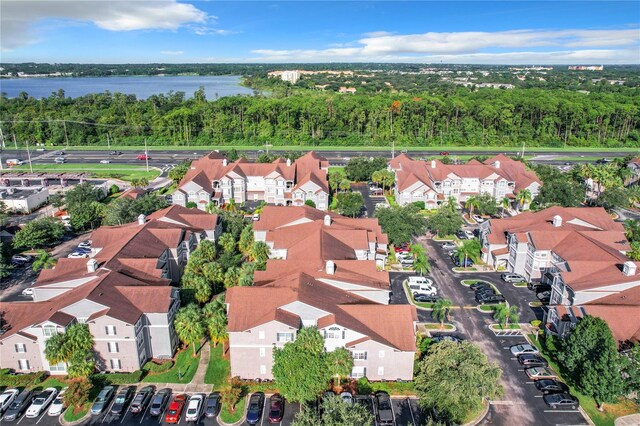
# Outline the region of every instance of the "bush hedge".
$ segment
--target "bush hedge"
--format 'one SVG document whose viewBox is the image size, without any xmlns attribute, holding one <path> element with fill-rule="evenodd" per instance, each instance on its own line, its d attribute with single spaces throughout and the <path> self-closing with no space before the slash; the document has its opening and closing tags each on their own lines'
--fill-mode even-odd
<svg viewBox="0 0 640 426">
<path fill-rule="evenodd" d="M 22 374 L 12 374 L 9 369 L 0 370 L 0 386 L 13 387 L 31 387 L 35 385 L 39 384 L 45 381 L 48 376 L 47 372 L 41 372 Z"/>
<path fill-rule="evenodd" d="M 129 373 L 118 373 L 96 374 L 91 377 L 91 381 L 95 383 L 99 383 L 103 385 L 120 385 L 135 384 L 141 381 L 145 374 L 144 370 L 139 370 Z"/>
<path fill-rule="evenodd" d="M 152 373 L 160 373 L 165 372 L 169 370 L 174 366 L 174 362 L 172 360 L 168 360 L 165 362 L 161 362 L 159 363 L 152 361 L 147 362 L 144 367 L 144 370 L 148 371 Z"/>
</svg>

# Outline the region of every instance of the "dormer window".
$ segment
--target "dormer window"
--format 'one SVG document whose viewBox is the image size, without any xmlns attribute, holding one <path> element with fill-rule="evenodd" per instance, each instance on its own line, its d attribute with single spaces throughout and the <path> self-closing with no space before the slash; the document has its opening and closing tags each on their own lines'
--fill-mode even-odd
<svg viewBox="0 0 640 426">
<path fill-rule="evenodd" d="M 218 189 L 220 186 L 220 181 L 213 181 L 212 185 L 213 187 L 213 189 Z"/>
</svg>

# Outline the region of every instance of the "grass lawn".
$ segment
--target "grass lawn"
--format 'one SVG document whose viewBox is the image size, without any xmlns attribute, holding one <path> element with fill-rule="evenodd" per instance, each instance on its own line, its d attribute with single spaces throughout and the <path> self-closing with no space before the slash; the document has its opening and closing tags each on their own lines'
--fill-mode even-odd
<svg viewBox="0 0 640 426">
<path fill-rule="evenodd" d="M 505 327 L 501 324 L 491 324 L 490 327 L 491 329 L 496 330 L 517 330 L 521 328 L 519 324 L 509 324 L 507 325 L 509 326 Z"/>
<path fill-rule="evenodd" d="M 39 388 L 45 389 L 49 387 L 53 387 L 57 389 L 58 389 L 58 391 L 67 386 L 67 384 L 59 379 L 58 377 L 50 377 L 36 387 Z"/>
<path fill-rule="evenodd" d="M 455 267 L 452 269 L 456 272 L 476 272 L 477 270 L 477 268 L 473 267 Z"/>
<path fill-rule="evenodd" d="M 513 286 L 516 287 L 527 287 L 527 282 L 521 282 L 517 283 L 513 283 Z"/>
<path fill-rule="evenodd" d="M 498 308 L 496 307 L 502 304 L 497 304 L 495 305 L 478 305 L 478 309 L 481 311 L 489 313 L 493 312 Z"/>
<path fill-rule="evenodd" d="M 445 235 L 443 236 L 437 236 L 432 239 L 437 242 L 442 242 L 453 241 L 457 240 L 457 237 L 454 235 Z"/>
<path fill-rule="evenodd" d="M 328 169 L 328 173 L 330 173 L 337 172 L 343 174 L 341 175 L 345 175 L 344 168 L 344 166 L 330 166 Z"/>
<path fill-rule="evenodd" d="M 407 382 L 370 382 L 369 384 L 372 390 L 372 394 L 378 391 L 384 391 L 392 395 L 414 395 L 415 393 L 414 383 L 411 381 Z"/>
<path fill-rule="evenodd" d="M 219 343 L 217 347 L 211 347 L 211 352 L 210 359 L 205 376 L 205 384 L 212 384 L 214 390 L 220 390 L 221 387 L 225 385 L 230 373 L 230 364 L 229 360 L 223 358 L 223 345 Z"/>
<path fill-rule="evenodd" d="M 438 330 L 451 331 L 455 329 L 455 327 L 451 324 L 449 324 L 445 323 L 443 328 L 440 327 L 442 326 L 438 323 L 425 323 L 424 326 L 427 330 Z"/>
<path fill-rule="evenodd" d="M 394 196 L 390 194 L 386 194 L 385 197 L 390 206 L 394 207 L 398 207 L 399 206 L 397 202 L 396 201 Z"/>
<path fill-rule="evenodd" d="M 162 373 L 154 374 L 150 372 L 143 380 L 143 382 L 152 383 L 189 383 L 196 372 L 201 353 L 198 352 L 197 357 L 193 357 L 193 350 L 190 346 L 177 354 L 174 366 L 169 370 Z"/>
<path fill-rule="evenodd" d="M 74 407 L 69 407 L 65 410 L 63 419 L 68 422 L 73 422 L 78 420 L 86 415 L 91 405 L 90 401 L 83 406 L 81 410 L 76 413 L 74 411 Z"/>
<path fill-rule="evenodd" d="M 225 423 L 230 424 L 238 422 L 244 414 L 246 401 L 246 397 L 244 395 L 236 406 L 234 413 L 229 413 L 225 404 L 222 404 L 220 412 L 220 419 Z"/>
<path fill-rule="evenodd" d="M 114 178 L 129 181 L 133 179 L 145 178 L 150 181 L 161 175 L 158 169 L 150 167 L 149 173 L 144 166 L 115 164 L 74 164 L 68 163 L 66 164 L 48 164 L 44 165 L 38 164 L 33 165 L 33 172 L 86 172 L 97 178 Z M 15 166 L 10 170 L 15 171 L 29 171 L 29 165 Z"/>
<path fill-rule="evenodd" d="M 432 309 L 435 303 L 431 303 L 417 302 L 414 301 L 415 305 L 422 308 L 427 309 Z"/>
<path fill-rule="evenodd" d="M 579 399 L 580 405 L 586 412 L 593 422 L 598 426 L 614 426 L 615 420 L 618 417 L 640 412 L 640 406 L 636 405 L 632 401 L 621 398 L 617 404 L 604 404 L 604 412 L 598 411 L 596 403 L 594 399 L 579 392 L 568 382 L 560 377 L 570 388 L 570 393 Z M 560 375 L 561 370 L 555 360 L 547 353 L 545 348 L 537 339 L 535 335 L 529 334 L 528 336 L 535 346 L 539 349 L 541 353 L 547 360 L 551 368 Z"/>
</svg>

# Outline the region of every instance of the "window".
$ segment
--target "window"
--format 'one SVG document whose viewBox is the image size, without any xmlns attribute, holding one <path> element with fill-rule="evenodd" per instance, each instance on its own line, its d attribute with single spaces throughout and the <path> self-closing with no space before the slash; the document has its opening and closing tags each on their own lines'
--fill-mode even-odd
<svg viewBox="0 0 640 426">
<path fill-rule="evenodd" d="M 384 358 L 385 356 L 385 352 L 384 350 L 380 350 L 379 353 L 379 358 Z"/>
<path fill-rule="evenodd" d="M 325 330 L 325 339 L 340 339 L 344 338 L 344 332 L 338 327 L 330 327 L 329 329 Z"/>
<path fill-rule="evenodd" d="M 120 370 L 121 368 L 121 364 L 119 359 L 111 359 L 110 361 L 110 365 L 112 370 Z"/>
<path fill-rule="evenodd" d="M 354 366 L 352 369 L 351 377 L 356 378 L 361 378 L 366 376 L 366 368 L 364 367 L 358 366 Z"/>
<path fill-rule="evenodd" d="M 50 365 L 50 371 L 54 372 L 64 372 L 66 369 L 66 367 L 64 363 L 62 362 L 54 365 Z"/>
<path fill-rule="evenodd" d="M 108 325 L 106 326 L 105 327 L 105 331 L 106 335 L 111 336 L 115 336 L 116 334 L 116 329 L 114 325 Z"/>
<path fill-rule="evenodd" d="M 29 361 L 25 359 L 21 359 L 19 360 L 18 361 L 19 369 L 22 370 L 29 370 L 30 366 L 29 363 Z"/>
<path fill-rule="evenodd" d="M 15 349 L 16 353 L 26 353 L 26 345 L 23 343 L 17 343 L 19 344 L 15 344 Z"/>
<path fill-rule="evenodd" d="M 49 337 L 54 335 L 58 333 L 57 332 L 56 326 L 48 325 L 47 325 L 43 327 L 43 332 L 44 336 Z"/>
<path fill-rule="evenodd" d="M 263 331 L 259 331 L 258 334 L 258 338 L 263 340 L 264 338 L 265 340 L 265 332 Z"/>
<path fill-rule="evenodd" d="M 352 354 L 352 358 L 355 360 L 366 360 L 367 358 L 367 352 L 365 351 L 353 351 Z"/>
<path fill-rule="evenodd" d="M 266 365 L 260 365 L 260 374 L 266 374 Z"/>
<path fill-rule="evenodd" d="M 288 332 L 284 332 L 282 333 L 277 333 L 277 342 L 289 342 L 293 341 L 293 333 Z"/>
<path fill-rule="evenodd" d="M 379 366 L 378 369 L 378 376 L 383 376 L 384 374 L 384 368 L 383 366 Z"/>
<path fill-rule="evenodd" d="M 116 342 L 108 342 L 108 349 L 109 353 L 118 353 L 119 351 L 118 343 Z"/>
<path fill-rule="evenodd" d="M 265 357 L 266 355 L 266 349 L 262 347 L 261 349 L 260 347 L 260 357 Z"/>
</svg>

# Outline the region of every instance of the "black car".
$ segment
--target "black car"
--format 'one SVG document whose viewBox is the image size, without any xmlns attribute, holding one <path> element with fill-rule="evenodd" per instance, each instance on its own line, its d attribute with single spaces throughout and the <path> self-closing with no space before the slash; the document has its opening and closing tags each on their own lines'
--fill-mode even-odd
<svg viewBox="0 0 640 426">
<path fill-rule="evenodd" d="M 545 394 L 564 393 L 568 393 L 569 389 L 567 385 L 560 381 L 551 379 L 545 379 L 539 380 L 534 382 L 535 387 L 540 391 Z"/>
<path fill-rule="evenodd" d="M 136 387 L 130 386 L 126 387 L 119 391 L 111 408 L 110 413 L 114 415 L 119 415 L 125 413 L 126 409 L 134 394 L 135 388 Z"/>
<path fill-rule="evenodd" d="M 214 417 L 218 414 L 220 407 L 220 396 L 219 392 L 214 392 L 209 394 L 205 402 L 205 417 L 210 418 Z"/>
<path fill-rule="evenodd" d="M 121 151 L 112 151 L 108 154 L 114 156 L 121 155 L 124 153 Z"/>
<path fill-rule="evenodd" d="M 550 299 L 551 293 L 550 291 L 544 291 L 536 294 L 536 297 L 543 303 L 549 303 Z"/>
<path fill-rule="evenodd" d="M 548 366 L 547 360 L 540 356 L 536 354 L 522 354 L 518 356 L 518 362 L 522 365 L 526 367 L 533 367 L 540 366 L 544 367 Z"/>
<path fill-rule="evenodd" d="M 437 343 L 444 341 L 450 341 L 456 343 L 462 343 L 463 339 L 457 336 L 453 335 L 444 334 L 442 335 L 435 335 L 431 337 L 432 342 Z"/>
<path fill-rule="evenodd" d="M 477 303 L 482 304 L 494 304 L 501 303 L 505 302 L 505 299 L 503 295 L 499 294 L 494 294 L 496 295 L 490 295 L 482 296 L 476 295 L 476 299 Z"/>
<path fill-rule="evenodd" d="M 561 408 L 569 408 L 575 410 L 579 406 L 579 402 L 577 398 L 572 395 L 568 393 L 557 393 L 553 394 L 548 394 L 543 396 L 544 401 L 549 407 L 554 409 Z"/>
<path fill-rule="evenodd" d="M 246 416 L 246 420 L 248 424 L 253 425 L 257 424 L 261 420 L 264 403 L 265 397 L 264 392 L 257 392 L 252 394 L 250 398 Z"/>
<path fill-rule="evenodd" d="M 480 291 L 486 289 L 493 289 L 493 286 L 490 284 L 486 282 L 479 281 L 472 284 L 468 287 L 471 287 L 469 288 L 475 291 Z"/>
<path fill-rule="evenodd" d="M 24 390 L 17 396 L 5 412 L 1 420 L 9 421 L 13 421 L 18 419 L 27 409 L 30 405 L 34 397 L 33 393 L 28 390 Z"/>
<path fill-rule="evenodd" d="M 528 289 L 536 292 L 551 291 L 551 286 L 547 284 L 543 284 L 538 282 L 531 282 L 526 284 Z"/>
<path fill-rule="evenodd" d="M 390 397 L 388 393 L 383 391 L 375 392 L 375 396 L 378 410 L 377 411 L 377 415 L 378 425 L 383 426 L 390 426 L 395 424 L 394 420 L 394 416 L 392 408 L 391 401 Z"/>
<path fill-rule="evenodd" d="M 436 296 L 432 296 L 418 293 L 419 294 L 414 294 L 413 297 L 416 302 L 429 303 L 434 303 L 438 301 L 440 299 Z"/>
<path fill-rule="evenodd" d="M 164 388 L 157 392 L 155 396 L 152 398 L 149 412 L 151 416 L 157 416 L 161 415 L 170 399 L 173 391 L 169 388 Z"/>
<path fill-rule="evenodd" d="M 137 414 L 145 411 L 147 406 L 151 400 L 155 391 L 155 386 L 145 386 L 137 392 L 131 403 L 130 408 L 130 413 Z"/>
<path fill-rule="evenodd" d="M 456 233 L 456 237 L 463 240 L 467 238 L 465 232 L 461 230 Z"/>
<path fill-rule="evenodd" d="M 477 290 L 476 291 L 476 296 L 483 297 L 497 294 L 494 288 L 482 288 Z"/>
</svg>

